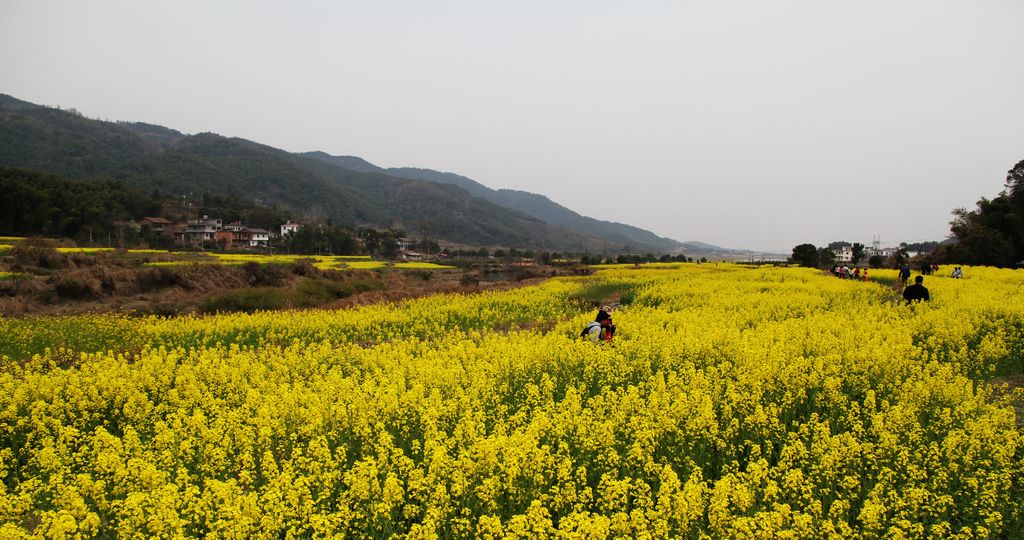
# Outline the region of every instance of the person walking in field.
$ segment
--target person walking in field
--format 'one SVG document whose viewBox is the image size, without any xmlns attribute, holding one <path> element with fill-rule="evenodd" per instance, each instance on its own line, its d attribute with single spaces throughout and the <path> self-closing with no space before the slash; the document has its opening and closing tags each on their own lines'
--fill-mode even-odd
<svg viewBox="0 0 1024 540">
<path fill-rule="evenodd" d="M 929 301 L 930 299 L 928 289 L 923 286 L 923 276 L 920 275 L 915 278 L 915 284 L 907 287 L 903 293 L 903 297 L 908 304 L 920 301 Z"/>
<path fill-rule="evenodd" d="M 903 265 L 899 271 L 898 277 L 900 284 L 900 286 L 904 286 L 909 280 L 911 273 L 909 265 Z"/>
</svg>

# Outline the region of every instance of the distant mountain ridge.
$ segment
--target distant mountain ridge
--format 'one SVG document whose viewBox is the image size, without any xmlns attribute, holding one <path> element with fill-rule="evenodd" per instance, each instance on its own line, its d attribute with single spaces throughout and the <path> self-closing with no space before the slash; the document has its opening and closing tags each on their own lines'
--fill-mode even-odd
<svg viewBox="0 0 1024 540">
<path fill-rule="evenodd" d="M 557 225 L 578 233 L 595 236 L 634 247 L 638 250 L 646 250 L 661 253 L 682 251 L 683 243 L 667 238 L 659 237 L 649 231 L 625 224 L 603 221 L 581 215 L 574 211 L 552 201 L 545 196 L 528 192 L 508 189 L 494 190 L 470 178 L 452 173 L 409 167 L 384 169 L 355 156 L 334 156 L 321 152 L 310 152 L 303 155 L 354 170 L 381 172 L 397 177 L 424 180 L 442 184 L 454 184 L 475 196 L 484 198 L 500 206 L 518 211 L 552 225 Z"/>
<path fill-rule="evenodd" d="M 294 211 L 297 217 L 318 215 L 349 226 L 400 227 L 414 234 L 456 243 L 594 253 L 661 253 L 681 251 L 680 243 L 628 225 L 606 222 L 582 216 L 537 194 L 511 190 L 493 190 L 474 180 L 454 174 L 414 168 L 384 169 L 355 156 L 334 156 L 321 152 L 294 154 L 250 141 L 207 133 L 188 135 L 166 127 L 139 122 L 107 122 L 85 118 L 78 112 L 45 107 L 0 94 L 0 165 L 32 169 L 84 180 L 113 180 L 163 193 L 187 195 L 207 192 Z"/>
<path fill-rule="evenodd" d="M 0 107 L 10 110 L 26 110 L 39 109 L 44 107 L 29 102 L 23 101 L 5 94 L 0 94 Z"/>
</svg>

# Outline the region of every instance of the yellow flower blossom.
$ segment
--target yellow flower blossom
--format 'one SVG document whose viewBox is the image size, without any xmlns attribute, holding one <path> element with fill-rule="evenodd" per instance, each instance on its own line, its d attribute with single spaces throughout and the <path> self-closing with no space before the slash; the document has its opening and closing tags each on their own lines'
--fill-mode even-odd
<svg viewBox="0 0 1024 540">
<path fill-rule="evenodd" d="M 303 538 L 307 537 L 490 538 L 967 538 L 1007 536 L 1022 529 L 1022 441 L 1010 394 L 990 384 L 992 376 L 1019 371 L 1024 342 L 1024 303 L 1017 301 L 1021 272 L 968 267 L 965 279 L 927 278 L 933 301 L 907 307 L 893 287 L 895 271 L 872 271 L 870 283 L 839 280 L 808 269 L 679 264 L 608 267 L 593 276 L 555 279 L 533 287 L 468 295 L 452 294 L 350 309 L 161 318 L 101 315 L 0 319 L 0 509 L 2 537 Z M 596 290 L 620 293 L 615 340 L 599 347 L 578 338 L 578 331 L 595 315 L 587 300 Z"/>
</svg>

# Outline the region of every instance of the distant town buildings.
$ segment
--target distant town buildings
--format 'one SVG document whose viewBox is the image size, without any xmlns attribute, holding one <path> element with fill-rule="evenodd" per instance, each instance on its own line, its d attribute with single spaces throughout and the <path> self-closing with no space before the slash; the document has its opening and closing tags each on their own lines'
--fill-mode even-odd
<svg viewBox="0 0 1024 540">
<path fill-rule="evenodd" d="M 880 247 L 876 241 L 873 245 L 864 247 L 862 262 L 873 256 L 880 256 L 886 258 L 892 257 L 900 251 L 901 247 Z M 853 251 L 852 246 L 840 246 L 831 250 L 835 256 L 835 263 L 852 263 L 853 259 Z M 912 258 L 920 254 L 916 251 L 908 251 L 907 256 Z"/>
<path fill-rule="evenodd" d="M 140 223 L 144 226 L 149 226 L 152 231 L 174 230 L 175 241 L 184 246 L 201 246 L 217 247 L 223 249 L 239 249 L 260 248 L 268 246 L 272 235 L 267 229 L 249 227 L 239 222 L 224 225 L 222 219 L 214 218 L 205 215 L 201 218 L 191 219 L 184 224 L 173 225 L 170 221 L 160 218 L 146 218 Z"/>
</svg>

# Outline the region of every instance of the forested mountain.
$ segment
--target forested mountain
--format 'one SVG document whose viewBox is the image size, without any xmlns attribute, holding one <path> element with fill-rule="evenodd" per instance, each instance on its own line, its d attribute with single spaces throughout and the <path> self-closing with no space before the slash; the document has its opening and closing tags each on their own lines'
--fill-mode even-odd
<svg viewBox="0 0 1024 540">
<path fill-rule="evenodd" d="M 0 94 L 0 108 L 5 108 L 9 110 L 26 110 L 43 108 L 41 106 L 14 98 L 14 97 L 4 94 Z"/>
<path fill-rule="evenodd" d="M 351 156 L 334 156 L 321 152 L 310 152 L 305 155 L 351 170 L 372 171 L 384 173 L 397 177 L 431 181 L 442 184 L 453 184 L 475 196 L 484 198 L 500 206 L 518 211 L 552 225 L 560 226 L 580 234 L 602 238 L 629 246 L 638 251 L 670 252 L 678 250 L 684 246 L 675 240 L 659 237 L 648 231 L 628 225 L 589 218 L 554 202 L 545 196 L 529 192 L 506 189 L 494 190 L 472 179 L 455 174 L 426 169 L 405 167 L 383 169 L 360 158 Z"/>
<path fill-rule="evenodd" d="M 356 157 L 339 157 L 322 154 L 294 154 L 250 141 L 208 133 L 188 135 L 163 127 L 142 123 L 113 123 L 86 118 L 74 111 L 37 106 L 8 96 L 0 96 L 0 166 L 37 170 L 83 181 L 113 180 L 157 194 L 199 196 L 206 193 L 289 211 L 300 219 L 322 218 L 354 227 L 402 228 L 413 234 L 466 244 L 598 253 L 667 251 L 671 248 L 642 244 L 627 236 L 578 231 L 562 222 L 547 222 L 532 215 L 538 211 L 523 204 L 523 212 L 490 200 L 488 188 L 447 182 L 415 177 L 412 169 L 384 170 Z M 541 196 L 526 194 L 554 204 Z"/>
<path fill-rule="evenodd" d="M 114 230 L 113 222 L 127 220 L 144 216 L 155 216 L 161 214 L 161 201 L 141 190 L 128 188 L 113 182 L 80 182 L 70 181 L 51 174 L 0 167 L 0 192 L 3 196 L 0 200 L 0 235 L 25 235 L 40 234 L 73 238 L 80 236 L 85 231 L 94 232 L 98 237 L 107 232 Z"/>
</svg>

